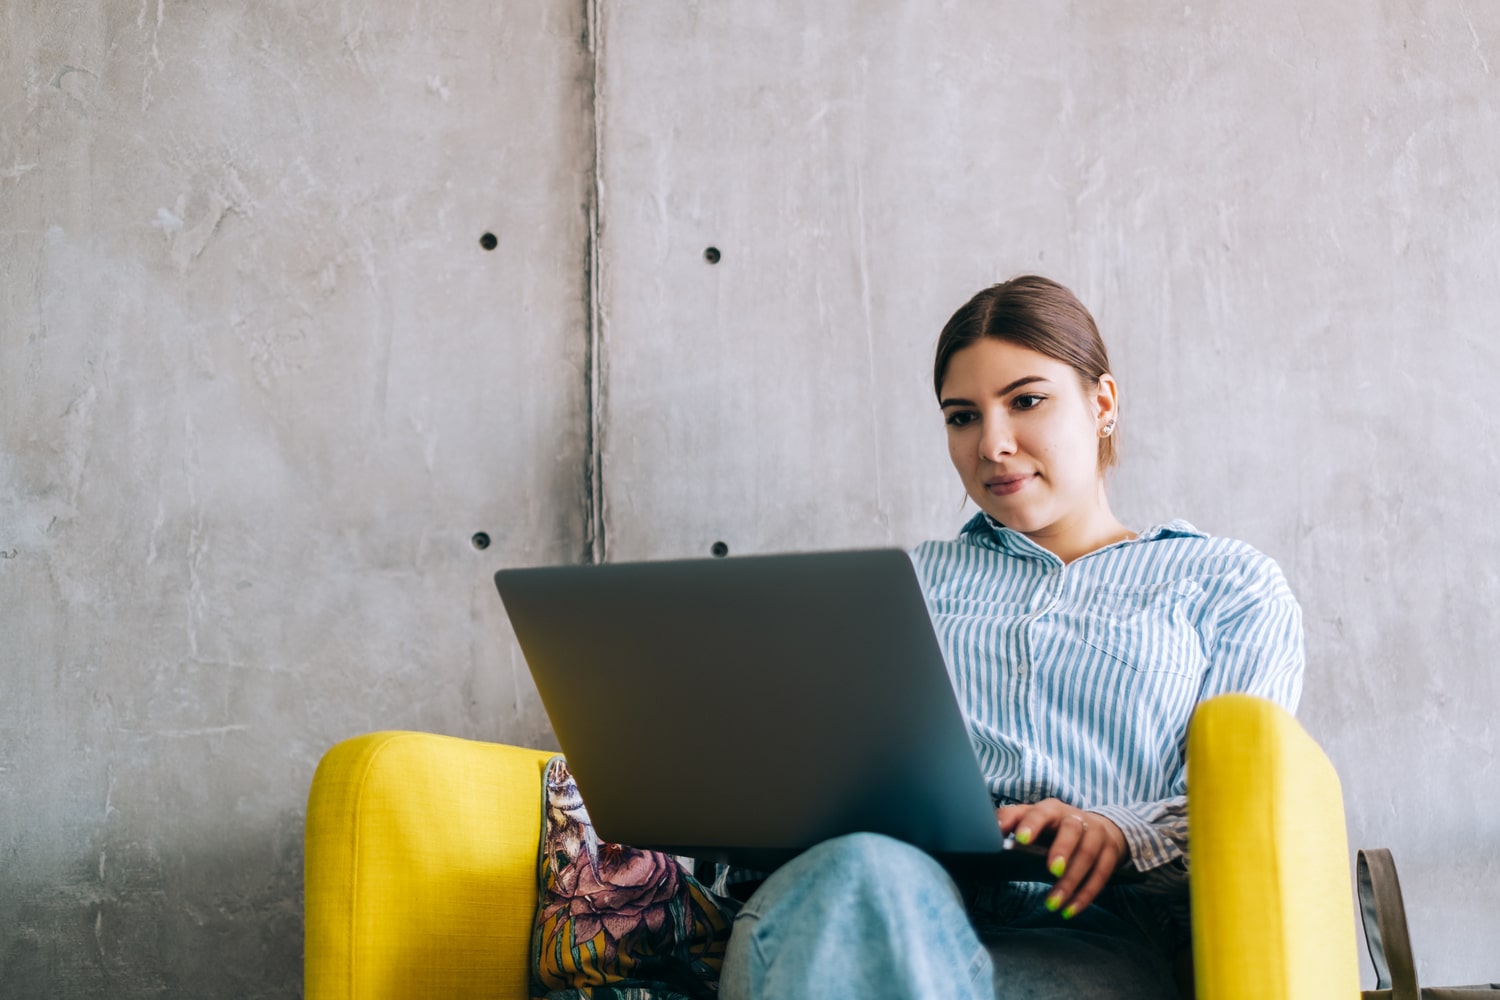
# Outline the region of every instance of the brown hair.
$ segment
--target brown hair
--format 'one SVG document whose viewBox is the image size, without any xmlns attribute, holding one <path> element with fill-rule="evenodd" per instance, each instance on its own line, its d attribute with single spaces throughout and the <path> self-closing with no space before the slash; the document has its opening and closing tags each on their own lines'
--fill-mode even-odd
<svg viewBox="0 0 1500 1000">
<path fill-rule="evenodd" d="M 1024 275 L 990 287 L 976 294 L 950 318 L 939 337 L 934 366 L 934 390 L 941 401 L 942 386 L 952 355 L 988 336 L 1013 343 L 1073 367 L 1086 391 L 1094 388 L 1110 369 L 1108 356 L 1092 315 L 1068 288 L 1050 279 L 1034 275 Z M 1098 464 L 1101 471 L 1115 464 L 1118 458 L 1113 435 L 1099 440 Z"/>
</svg>

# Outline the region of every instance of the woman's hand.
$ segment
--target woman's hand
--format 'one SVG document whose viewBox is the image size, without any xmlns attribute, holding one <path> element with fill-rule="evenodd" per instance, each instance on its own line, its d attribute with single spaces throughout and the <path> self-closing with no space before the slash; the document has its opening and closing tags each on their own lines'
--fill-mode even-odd
<svg viewBox="0 0 1500 1000">
<path fill-rule="evenodd" d="M 1049 832 L 1053 834 L 1048 853 L 1048 868 L 1058 880 L 1046 901 L 1047 908 L 1070 919 L 1089 905 L 1103 889 L 1120 864 L 1128 858 L 1129 852 L 1123 833 L 1115 823 L 1101 815 L 1080 810 L 1056 798 L 1049 798 L 1033 804 L 1003 806 L 996 810 L 1001 830 L 1023 844 L 1035 843 Z"/>
</svg>

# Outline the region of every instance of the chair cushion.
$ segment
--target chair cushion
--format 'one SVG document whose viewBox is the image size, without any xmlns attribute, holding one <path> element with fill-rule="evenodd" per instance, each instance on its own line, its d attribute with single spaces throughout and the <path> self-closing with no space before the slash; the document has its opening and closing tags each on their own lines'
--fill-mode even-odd
<svg viewBox="0 0 1500 1000">
<path fill-rule="evenodd" d="M 593 829 L 575 783 L 561 756 L 548 763 L 543 783 L 544 817 L 538 869 L 540 896 L 533 936 L 533 995 L 556 1000 L 609 997 L 624 1000 L 672 1000 L 713 996 L 737 902 L 712 892 L 695 877 L 692 860 L 600 841 Z"/>
</svg>

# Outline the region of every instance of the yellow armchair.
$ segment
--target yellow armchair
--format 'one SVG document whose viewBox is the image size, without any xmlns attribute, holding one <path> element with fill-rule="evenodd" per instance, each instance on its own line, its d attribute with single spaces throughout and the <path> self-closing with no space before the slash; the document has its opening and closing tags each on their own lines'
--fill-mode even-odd
<svg viewBox="0 0 1500 1000">
<path fill-rule="evenodd" d="M 333 746 L 319 766 L 310 791 L 305 849 L 306 905 L 305 995 L 308 1000 L 375 1000 L 428 997 L 527 1000 L 530 935 L 536 897 L 536 857 L 541 829 L 541 777 L 549 753 L 419 733 L 386 732 L 362 736 Z M 1198 1000 L 1356 1000 L 1359 994 L 1351 880 L 1339 782 L 1325 755 L 1289 714 L 1265 700 L 1229 694 L 1203 703 L 1195 715 L 1188 739 L 1195 973 Z"/>
<path fill-rule="evenodd" d="M 1290 714 L 1267 700 L 1235 694 L 1209 699 L 1197 708 L 1190 726 L 1188 745 L 1188 802 L 1191 845 L 1190 882 L 1196 1000 L 1359 1000 L 1359 989 L 1352 881 L 1340 783 L 1329 759 Z"/>
<path fill-rule="evenodd" d="M 550 753 L 420 733 L 382 731 L 336 744 L 323 758 L 312 782 L 305 834 L 305 996 L 311 1000 L 379 1000 L 385 998 L 527 1000 L 531 926 L 537 897 L 537 858 L 542 820 L 541 777 Z"/>
</svg>

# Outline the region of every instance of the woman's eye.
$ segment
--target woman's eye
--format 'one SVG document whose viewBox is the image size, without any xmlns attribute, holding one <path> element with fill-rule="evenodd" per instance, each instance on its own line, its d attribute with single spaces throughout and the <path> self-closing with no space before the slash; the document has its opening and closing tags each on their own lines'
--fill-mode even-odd
<svg viewBox="0 0 1500 1000">
<path fill-rule="evenodd" d="M 1036 408 L 1046 397 L 1035 394 L 1024 394 L 1017 397 L 1013 400 L 1013 405 L 1016 409 L 1023 410 L 1028 410 Z"/>
<path fill-rule="evenodd" d="M 956 427 L 962 427 L 971 423 L 977 418 L 977 414 L 971 411 L 956 411 L 949 414 L 946 418 L 946 422 L 949 426 Z"/>
</svg>

